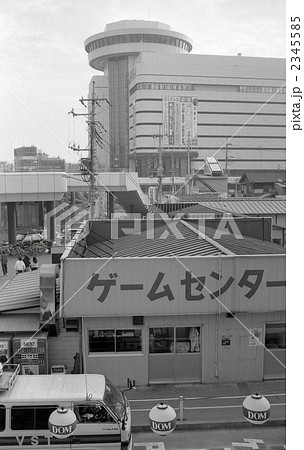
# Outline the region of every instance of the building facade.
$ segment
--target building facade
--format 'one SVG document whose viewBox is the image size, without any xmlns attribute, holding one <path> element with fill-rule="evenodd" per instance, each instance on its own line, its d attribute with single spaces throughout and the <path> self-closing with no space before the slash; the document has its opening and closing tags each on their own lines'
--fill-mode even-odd
<svg viewBox="0 0 304 450">
<path fill-rule="evenodd" d="M 15 172 L 34 171 L 53 171 L 51 172 L 65 171 L 65 160 L 58 157 L 51 157 L 45 153 L 35 147 L 33 145 L 29 147 L 24 146 L 19 148 L 14 149 L 14 168 Z"/>
<path fill-rule="evenodd" d="M 285 59 L 246 57 L 239 54 L 235 56 L 222 56 L 191 54 L 192 40 L 186 36 L 171 30 L 169 26 L 158 22 L 125 20 L 107 25 L 104 32 L 88 38 L 85 43 L 90 65 L 105 74 L 94 78 L 97 96 L 107 98 L 110 104 L 106 107 L 103 103 L 97 107 L 97 119 L 108 125 L 109 134 L 100 129 L 104 143 L 98 149 L 99 159 L 110 168 L 129 168 L 138 171 L 140 177 L 158 176 L 161 171 L 166 176 L 184 176 L 203 167 L 207 157 L 216 156 L 223 170 L 236 174 L 248 169 L 285 169 Z"/>
<path fill-rule="evenodd" d="M 182 236 L 179 240 L 165 225 L 156 226 L 151 239 L 152 227 L 141 231 L 127 221 L 121 221 L 117 230 L 112 228 L 118 225 L 101 222 L 91 222 L 90 232 L 83 241 L 75 242 L 73 247 L 65 252 L 61 261 L 61 314 L 65 320 L 79 320 L 80 339 L 79 348 L 83 363 L 83 370 L 89 373 L 103 373 L 112 378 L 117 385 L 124 385 L 127 378 L 136 380 L 136 384 L 196 382 L 201 383 L 226 382 L 241 382 L 286 377 L 284 368 L 286 355 L 285 254 L 281 247 L 255 239 L 245 238 L 239 242 L 230 235 L 219 241 L 215 238 L 202 238 L 197 228 L 182 220 L 176 228 Z M 58 354 L 65 351 L 58 349 Z"/>
</svg>

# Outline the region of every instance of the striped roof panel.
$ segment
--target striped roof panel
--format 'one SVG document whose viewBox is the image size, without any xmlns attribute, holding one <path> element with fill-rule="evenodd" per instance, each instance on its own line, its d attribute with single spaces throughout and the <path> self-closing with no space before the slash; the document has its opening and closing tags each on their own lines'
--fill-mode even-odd
<svg viewBox="0 0 304 450">
<path fill-rule="evenodd" d="M 116 253 L 116 257 L 136 258 L 141 257 L 166 257 L 174 255 L 177 256 L 205 256 L 225 254 L 221 249 L 204 239 L 199 238 L 196 232 L 190 230 L 179 221 L 176 226 L 179 233 L 179 238 L 165 225 L 156 226 L 154 229 L 154 237 L 149 239 L 146 232 L 132 235 L 126 235 L 114 240 L 101 242 L 90 245 L 85 255 L 86 258 L 99 257 L 108 257 Z"/>
</svg>

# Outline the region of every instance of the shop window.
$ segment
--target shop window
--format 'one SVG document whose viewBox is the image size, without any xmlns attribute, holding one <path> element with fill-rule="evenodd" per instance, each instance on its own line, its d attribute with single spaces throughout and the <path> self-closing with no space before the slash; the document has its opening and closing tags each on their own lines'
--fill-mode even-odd
<svg viewBox="0 0 304 450">
<path fill-rule="evenodd" d="M 89 352 L 137 352 L 142 351 L 142 329 L 124 329 L 122 330 L 118 329 L 116 330 L 93 330 L 89 331 Z"/>
<path fill-rule="evenodd" d="M 266 327 L 265 344 L 266 348 L 271 349 L 285 349 L 286 347 L 286 324 L 282 324 L 276 323 L 278 324 L 267 324 Z"/>
<path fill-rule="evenodd" d="M 51 413 L 59 407 L 57 406 L 44 405 L 46 406 L 21 406 L 23 407 L 16 406 L 12 407 L 11 412 L 11 426 L 12 430 L 48 430 L 48 420 Z"/>
<path fill-rule="evenodd" d="M 200 331 L 199 327 L 169 327 L 167 328 L 151 328 L 149 332 L 149 343 L 150 353 L 179 353 L 200 352 Z"/>
<path fill-rule="evenodd" d="M 198 327 L 177 327 L 176 330 L 176 353 L 199 352 L 200 352 L 200 333 Z"/>
<path fill-rule="evenodd" d="M 76 415 L 77 419 L 79 423 L 112 423 L 116 421 L 113 418 L 105 408 L 102 404 L 95 404 L 89 403 L 91 404 L 74 404 L 74 411 Z"/>
<path fill-rule="evenodd" d="M 0 432 L 5 430 L 5 421 L 6 413 L 6 409 L 4 405 L 0 405 Z"/>
<path fill-rule="evenodd" d="M 139 329 L 130 329 L 126 330 L 116 330 L 116 351 L 119 352 L 126 352 L 141 351 L 142 349 L 142 343 L 141 330 Z"/>
<path fill-rule="evenodd" d="M 174 345 L 174 328 L 170 328 L 151 328 L 149 332 L 149 343 L 150 353 L 170 353 L 173 345 Z"/>
</svg>

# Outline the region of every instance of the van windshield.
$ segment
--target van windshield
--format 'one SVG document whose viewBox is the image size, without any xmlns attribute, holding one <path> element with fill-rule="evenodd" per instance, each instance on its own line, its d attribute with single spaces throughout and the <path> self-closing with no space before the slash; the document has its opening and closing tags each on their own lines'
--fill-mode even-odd
<svg viewBox="0 0 304 450">
<path fill-rule="evenodd" d="M 122 394 L 118 391 L 116 387 L 106 378 L 105 392 L 104 397 L 104 401 L 105 403 L 117 417 L 121 420 L 123 419 L 125 410 L 123 398 Z"/>
</svg>

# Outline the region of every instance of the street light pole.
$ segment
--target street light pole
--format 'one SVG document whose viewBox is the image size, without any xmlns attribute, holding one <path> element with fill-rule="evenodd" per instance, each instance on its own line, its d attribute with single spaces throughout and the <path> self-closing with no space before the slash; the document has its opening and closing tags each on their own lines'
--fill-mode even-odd
<svg viewBox="0 0 304 450">
<path fill-rule="evenodd" d="M 226 140 L 226 143 L 225 148 L 226 146 L 225 155 L 225 174 L 229 173 L 228 172 L 228 140 Z"/>
</svg>

